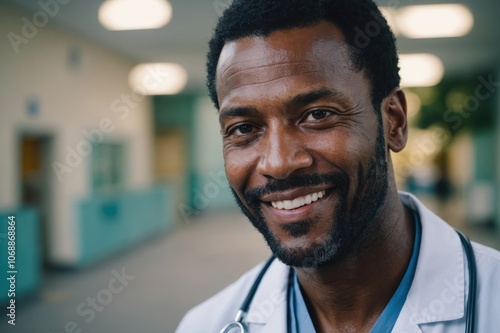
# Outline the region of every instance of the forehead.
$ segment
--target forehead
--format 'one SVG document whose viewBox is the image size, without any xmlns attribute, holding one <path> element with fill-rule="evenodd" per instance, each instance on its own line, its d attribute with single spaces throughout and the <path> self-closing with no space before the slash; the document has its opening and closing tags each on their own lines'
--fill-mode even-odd
<svg viewBox="0 0 500 333">
<path fill-rule="evenodd" d="M 294 79 L 304 81 L 303 83 L 314 84 L 344 77 L 355 72 L 349 57 L 349 48 L 340 29 L 330 23 L 324 22 L 313 26 L 273 32 L 270 36 L 262 37 L 247 37 L 230 42 L 225 45 L 220 56 L 217 69 L 217 93 L 221 107 L 224 99 L 236 91 L 240 93 L 244 90 L 261 88 L 265 86 L 274 87 L 284 82 Z"/>
</svg>

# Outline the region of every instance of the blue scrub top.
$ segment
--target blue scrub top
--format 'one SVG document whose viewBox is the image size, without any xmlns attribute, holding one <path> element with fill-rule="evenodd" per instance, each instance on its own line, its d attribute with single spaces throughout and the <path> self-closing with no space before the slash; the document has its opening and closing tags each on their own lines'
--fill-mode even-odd
<svg viewBox="0 0 500 333">
<path fill-rule="evenodd" d="M 421 240 L 421 225 L 418 213 L 414 211 L 415 229 L 415 237 L 412 255 L 407 269 L 403 278 L 394 294 L 384 310 L 369 333 L 390 333 L 394 326 L 404 304 L 413 280 L 418 260 L 418 256 Z M 296 274 L 294 274 L 293 285 L 290 291 L 289 301 L 290 323 L 290 333 L 315 333 L 316 331 L 313 324 L 303 297 L 299 282 Z"/>
</svg>

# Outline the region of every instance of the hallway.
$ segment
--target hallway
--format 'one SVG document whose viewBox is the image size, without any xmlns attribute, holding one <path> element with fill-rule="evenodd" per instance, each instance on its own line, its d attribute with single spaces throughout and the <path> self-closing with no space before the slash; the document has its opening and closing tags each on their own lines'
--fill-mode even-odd
<svg viewBox="0 0 500 333">
<path fill-rule="evenodd" d="M 57 272 L 46 276 L 44 286 L 37 296 L 24 301 L 20 300 L 15 328 L 7 324 L 5 319 L 0 322 L 0 333 L 41 333 L 80 332 L 100 333 L 109 332 L 136 333 L 140 332 L 155 333 L 173 332 L 186 311 L 235 280 L 244 272 L 269 256 L 269 251 L 260 236 L 238 211 L 198 217 L 188 224 L 108 260 L 80 271 Z"/>
</svg>

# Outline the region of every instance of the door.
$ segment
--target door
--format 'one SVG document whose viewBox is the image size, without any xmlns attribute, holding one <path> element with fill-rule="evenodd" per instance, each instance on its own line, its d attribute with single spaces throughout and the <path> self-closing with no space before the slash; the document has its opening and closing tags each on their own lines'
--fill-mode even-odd
<svg viewBox="0 0 500 333">
<path fill-rule="evenodd" d="M 175 197 L 174 207 L 187 206 L 189 205 L 188 174 L 188 148 L 187 135 L 185 130 L 172 128 L 156 136 L 155 141 L 155 149 L 154 164 L 155 180 L 160 183 L 165 183 L 172 187 Z"/>
<path fill-rule="evenodd" d="M 50 166 L 52 147 L 52 137 L 45 135 L 39 135 L 23 134 L 20 138 L 20 176 L 21 202 L 22 206 L 28 206 L 34 208 L 37 212 L 39 219 L 40 243 L 40 255 L 44 268 L 48 263 L 48 226 L 50 222 L 51 208 L 51 181 Z"/>
</svg>

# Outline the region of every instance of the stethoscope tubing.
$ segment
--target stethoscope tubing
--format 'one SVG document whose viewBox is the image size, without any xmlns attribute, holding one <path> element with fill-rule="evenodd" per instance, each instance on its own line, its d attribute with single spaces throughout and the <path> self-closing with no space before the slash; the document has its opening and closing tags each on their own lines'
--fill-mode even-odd
<svg viewBox="0 0 500 333">
<path fill-rule="evenodd" d="M 259 273 L 259 274 L 254 282 L 237 314 L 236 315 L 234 321 L 229 323 L 221 329 L 220 333 L 228 333 L 235 328 L 239 328 L 241 333 L 248 333 L 248 328 L 244 322 L 244 318 L 248 312 L 250 305 L 263 278 L 269 267 L 276 257 L 273 254 L 267 261 Z"/>
</svg>

